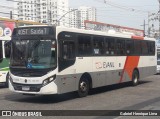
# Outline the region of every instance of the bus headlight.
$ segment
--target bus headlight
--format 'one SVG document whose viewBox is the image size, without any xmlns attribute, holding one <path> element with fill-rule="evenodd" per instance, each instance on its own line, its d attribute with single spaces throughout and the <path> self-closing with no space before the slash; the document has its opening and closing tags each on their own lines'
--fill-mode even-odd
<svg viewBox="0 0 160 119">
<path fill-rule="evenodd" d="M 56 75 L 52 76 L 44 80 L 42 85 L 44 86 L 48 84 L 56 79 Z"/>
</svg>

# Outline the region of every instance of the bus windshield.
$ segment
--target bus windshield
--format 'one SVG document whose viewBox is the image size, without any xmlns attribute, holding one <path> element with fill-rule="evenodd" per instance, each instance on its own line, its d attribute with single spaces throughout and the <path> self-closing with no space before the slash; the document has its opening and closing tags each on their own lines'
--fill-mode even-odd
<svg viewBox="0 0 160 119">
<path fill-rule="evenodd" d="M 54 40 L 49 39 L 41 40 L 30 40 L 14 39 L 12 42 L 12 53 L 10 62 L 10 66 L 13 68 L 17 68 L 34 69 L 45 69 L 52 68 L 56 67 L 56 41 Z"/>
</svg>

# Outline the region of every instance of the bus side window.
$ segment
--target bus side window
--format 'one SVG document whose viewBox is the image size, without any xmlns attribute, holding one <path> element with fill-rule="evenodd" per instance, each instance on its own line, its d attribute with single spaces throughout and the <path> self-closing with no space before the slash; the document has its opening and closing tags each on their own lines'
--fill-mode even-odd
<svg viewBox="0 0 160 119">
<path fill-rule="evenodd" d="M 150 44 L 149 48 L 149 54 L 151 55 L 155 55 L 155 43 L 156 42 L 152 41 L 148 43 Z"/>
<path fill-rule="evenodd" d="M 103 37 L 93 37 L 93 45 L 94 49 L 93 47 L 94 51 L 94 55 L 104 55 L 104 42 Z"/>
<path fill-rule="evenodd" d="M 126 54 L 129 55 L 133 55 L 134 48 L 133 45 L 134 44 L 133 40 L 126 40 Z"/>
<path fill-rule="evenodd" d="M 111 38 L 107 39 L 108 41 L 108 49 L 109 55 L 115 55 L 115 39 Z"/>
<path fill-rule="evenodd" d="M 147 41 L 142 41 L 142 55 L 148 55 L 149 53 L 148 52 L 148 48 Z"/>
<path fill-rule="evenodd" d="M 2 45 L 2 41 L 0 41 L 0 62 L 4 61 L 3 60 L 3 50 Z"/>
<path fill-rule="evenodd" d="M 116 44 L 117 55 L 125 55 L 125 51 L 124 53 L 125 49 L 125 41 L 121 39 L 117 39 Z"/>
<path fill-rule="evenodd" d="M 134 40 L 134 54 L 138 56 L 142 55 L 142 44 L 140 40 Z"/>
<path fill-rule="evenodd" d="M 63 41 L 62 46 L 62 58 L 66 60 L 74 59 L 75 57 L 75 43 L 72 41 Z"/>
<path fill-rule="evenodd" d="M 91 56 L 92 52 L 91 41 L 91 37 L 89 36 L 84 36 L 86 35 L 82 36 L 84 35 L 79 35 L 78 38 L 78 55 L 81 56 Z"/>
</svg>

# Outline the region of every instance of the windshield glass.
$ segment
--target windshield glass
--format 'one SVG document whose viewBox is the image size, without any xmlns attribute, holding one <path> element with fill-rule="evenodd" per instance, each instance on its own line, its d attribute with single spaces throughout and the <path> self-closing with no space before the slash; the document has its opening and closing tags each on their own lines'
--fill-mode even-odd
<svg viewBox="0 0 160 119">
<path fill-rule="evenodd" d="M 17 68 L 34 69 L 46 69 L 56 67 L 56 43 L 55 41 L 50 39 L 40 40 L 24 40 L 20 39 L 18 40 L 13 40 L 12 43 L 12 52 L 10 66 L 13 68 Z"/>
</svg>

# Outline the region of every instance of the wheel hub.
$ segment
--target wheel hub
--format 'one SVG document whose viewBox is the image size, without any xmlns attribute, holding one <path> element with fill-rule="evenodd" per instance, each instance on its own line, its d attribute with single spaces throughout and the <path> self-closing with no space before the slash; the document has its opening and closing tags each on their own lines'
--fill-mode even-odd
<svg viewBox="0 0 160 119">
<path fill-rule="evenodd" d="M 84 92 L 87 90 L 87 86 L 86 82 L 81 82 L 80 85 L 80 89 L 83 93 Z"/>
</svg>

